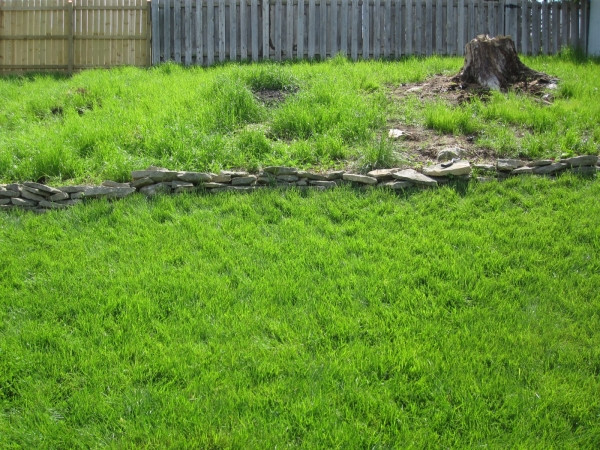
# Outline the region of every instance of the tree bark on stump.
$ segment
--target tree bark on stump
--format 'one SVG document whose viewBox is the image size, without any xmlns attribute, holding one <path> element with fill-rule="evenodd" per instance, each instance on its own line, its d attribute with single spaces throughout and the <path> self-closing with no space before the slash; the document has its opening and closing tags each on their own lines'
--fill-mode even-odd
<svg viewBox="0 0 600 450">
<path fill-rule="evenodd" d="M 513 40 L 508 36 L 499 36 L 492 38 L 486 35 L 479 35 L 465 46 L 465 56 L 463 68 L 454 80 L 464 85 L 475 84 L 487 88 L 497 90 L 505 90 L 516 83 L 525 82 L 548 77 L 544 74 L 533 70 L 524 65 L 519 58 Z"/>
</svg>

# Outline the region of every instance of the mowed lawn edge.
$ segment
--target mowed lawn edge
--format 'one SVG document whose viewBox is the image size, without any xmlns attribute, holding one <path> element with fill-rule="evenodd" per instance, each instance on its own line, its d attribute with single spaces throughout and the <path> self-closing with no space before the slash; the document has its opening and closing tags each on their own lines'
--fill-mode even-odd
<svg viewBox="0 0 600 450">
<path fill-rule="evenodd" d="M 343 188 L 321 193 L 266 191 L 248 195 L 182 196 L 146 199 L 139 195 L 116 202 L 97 201 L 40 216 L 18 211 L 0 215 L 0 446 L 11 447 L 263 447 L 288 446 L 320 447 L 471 446 L 596 447 L 600 444 L 599 415 L 600 323 L 598 287 L 600 280 L 600 182 L 567 175 L 556 179 L 532 178 L 468 185 L 466 190 L 443 188 L 400 195 L 378 189 L 364 192 Z"/>
</svg>

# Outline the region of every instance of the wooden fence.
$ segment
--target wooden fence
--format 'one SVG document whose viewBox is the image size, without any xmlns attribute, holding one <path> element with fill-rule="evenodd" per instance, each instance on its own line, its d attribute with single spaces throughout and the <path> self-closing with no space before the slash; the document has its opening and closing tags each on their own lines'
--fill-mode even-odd
<svg viewBox="0 0 600 450">
<path fill-rule="evenodd" d="M 74 70 L 91 67 L 107 67 L 124 64 L 146 66 L 171 60 L 179 63 L 208 65 L 225 60 L 298 59 L 326 58 L 341 53 L 352 58 L 397 58 L 407 55 L 461 55 L 467 42 L 478 34 L 512 35 L 519 52 L 526 54 L 553 54 L 565 46 L 587 48 L 589 1 L 473 0 L 151 0 L 0 0 L 0 72 L 40 70 Z"/>
<path fill-rule="evenodd" d="M 180 63 L 209 65 L 216 61 L 237 60 L 328 58 L 340 52 L 352 58 L 396 58 L 406 55 L 462 55 L 467 42 L 479 34 L 501 35 L 510 34 L 516 42 L 518 51 L 527 54 L 553 54 L 565 46 L 578 46 L 586 48 L 588 1 L 541 2 L 522 0 L 280 0 L 152 0 L 152 22 L 153 32 L 152 51 L 154 64 L 170 60 Z"/>
<path fill-rule="evenodd" d="M 131 65 L 146 66 L 151 63 L 150 42 L 151 34 L 150 17 L 150 4 L 144 0 L 0 0 L 0 72 L 19 72 L 39 70 L 70 71 L 93 67 L 109 67 L 119 65 Z"/>
</svg>

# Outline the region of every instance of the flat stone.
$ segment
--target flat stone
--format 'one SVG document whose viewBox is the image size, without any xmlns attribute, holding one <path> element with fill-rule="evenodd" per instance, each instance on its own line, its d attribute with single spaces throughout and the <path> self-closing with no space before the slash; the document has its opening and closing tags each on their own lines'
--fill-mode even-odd
<svg viewBox="0 0 600 450">
<path fill-rule="evenodd" d="M 394 173 L 393 176 L 396 179 L 406 181 L 410 181 L 420 185 L 433 186 L 437 185 L 437 181 L 427 176 L 420 173 L 413 169 L 407 169 Z"/>
<path fill-rule="evenodd" d="M 532 174 L 534 170 L 534 167 L 527 166 L 523 166 L 512 171 L 510 173 L 515 175 L 524 174 Z"/>
<path fill-rule="evenodd" d="M 143 178 L 148 178 L 152 179 L 155 183 L 166 182 L 170 182 L 176 180 L 179 172 L 175 171 L 171 171 L 166 169 L 160 168 L 155 169 L 157 170 L 149 170 L 133 171 L 131 174 L 134 181 Z"/>
<path fill-rule="evenodd" d="M 451 165 L 447 167 L 443 167 L 441 163 L 430 167 L 423 168 L 423 174 L 427 176 L 435 177 L 439 177 L 452 175 L 454 176 L 467 175 L 471 173 L 471 167 L 469 161 L 456 161 Z"/>
<path fill-rule="evenodd" d="M 533 173 L 536 174 L 553 174 L 565 169 L 567 165 L 568 164 L 559 162 L 554 164 L 534 168 Z"/>
<path fill-rule="evenodd" d="M 136 189 L 139 189 L 143 187 L 151 185 L 156 183 L 149 177 L 145 177 L 143 178 L 137 179 L 130 183 L 130 186 Z"/>
<path fill-rule="evenodd" d="M 296 182 L 296 186 L 306 186 L 308 185 L 308 181 L 305 179 L 300 179 L 300 180 Z"/>
<path fill-rule="evenodd" d="M 196 184 L 207 182 L 210 182 L 212 179 L 212 174 L 199 172 L 180 172 L 177 177 L 178 180 L 191 183 Z"/>
<path fill-rule="evenodd" d="M 74 200 L 81 199 L 85 197 L 85 193 L 82 191 L 80 192 L 75 192 L 71 194 L 70 193 L 70 198 Z"/>
<path fill-rule="evenodd" d="M 247 171 L 236 171 L 222 170 L 220 173 L 220 175 L 225 175 L 225 176 L 229 175 L 231 178 L 240 177 L 245 177 L 249 175 Z"/>
<path fill-rule="evenodd" d="M 526 162 L 521 160 L 513 159 L 498 159 L 497 162 L 497 169 L 501 171 L 505 171 L 509 172 L 513 170 L 526 165 Z"/>
<path fill-rule="evenodd" d="M 11 202 L 13 205 L 20 206 L 35 206 L 39 203 L 36 201 L 34 201 L 16 197 L 12 197 L 14 198 L 11 198 Z"/>
<path fill-rule="evenodd" d="M 59 201 L 67 200 L 70 198 L 68 193 L 63 192 L 59 192 L 49 197 L 48 201 L 54 202 Z"/>
<path fill-rule="evenodd" d="M 131 187 L 130 183 L 126 182 L 125 183 L 121 182 L 118 182 L 110 180 L 106 180 L 101 183 L 101 186 L 108 187 Z"/>
<path fill-rule="evenodd" d="M 231 182 L 232 177 L 230 174 L 226 174 L 222 172 L 221 173 L 217 175 L 215 174 L 211 174 L 211 182 L 220 183 L 227 183 Z"/>
<path fill-rule="evenodd" d="M 296 175 L 300 178 L 307 178 L 309 173 L 309 172 L 301 170 L 299 170 Z"/>
<path fill-rule="evenodd" d="M 294 182 L 298 181 L 298 179 L 300 178 L 295 175 L 279 175 L 275 178 L 279 181 L 290 182 Z"/>
<path fill-rule="evenodd" d="M 21 193 L 27 192 L 31 194 L 33 194 L 44 199 L 52 194 L 49 193 L 44 191 L 39 190 L 39 189 L 23 185 L 21 188 Z"/>
<path fill-rule="evenodd" d="M 253 175 L 250 175 L 246 176 L 233 177 L 230 183 L 234 186 L 245 186 L 250 185 L 256 182 L 257 178 L 257 177 Z"/>
<path fill-rule="evenodd" d="M 161 193 L 168 194 L 172 192 L 171 182 L 161 182 L 153 185 L 145 186 L 138 191 L 148 197 L 152 197 Z"/>
<path fill-rule="evenodd" d="M 576 174 L 585 175 L 590 175 L 595 174 L 598 170 L 596 166 L 578 166 L 570 169 L 571 172 Z"/>
<path fill-rule="evenodd" d="M 325 188 L 335 188 L 337 185 L 335 181 L 315 180 L 310 180 L 309 183 L 312 186 L 321 186 Z"/>
<path fill-rule="evenodd" d="M 449 161 L 449 160 L 462 158 L 466 154 L 465 150 L 459 147 L 448 147 L 439 151 L 436 159 L 440 162 Z"/>
<path fill-rule="evenodd" d="M 21 185 L 16 183 L 13 183 L 5 185 L 5 189 L 14 191 L 19 192 L 20 192 L 21 188 Z"/>
<path fill-rule="evenodd" d="M 346 171 L 331 171 L 333 172 L 328 172 L 326 175 L 326 180 L 333 181 L 331 180 L 335 180 L 342 179 L 345 172 Z"/>
<path fill-rule="evenodd" d="M 171 183 L 171 187 L 174 189 L 183 188 L 187 188 L 191 189 L 195 188 L 195 185 L 193 183 L 181 181 L 174 181 L 172 182 Z"/>
<path fill-rule="evenodd" d="M 545 160 L 536 160 L 528 162 L 527 165 L 529 167 L 537 167 L 549 165 L 553 163 L 553 160 L 547 159 L 543 159 Z"/>
<path fill-rule="evenodd" d="M 20 196 L 20 192 L 17 190 L 4 189 L 0 189 L 0 198 L 7 198 L 18 197 Z"/>
<path fill-rule="evenodd" d="M 0 205 L 3 205 L 12 204 L 10 198 L 0 198 Z"/>
<path fill-rule="evenodd" d="M 296 168 L 283 166 L 269 166 L 264 168 L 263 167 L 263 172 L 266 172 L 276 176 L 283 175 L 296 175 L 298 174 L 298 170 Z"/>
<path fill-rule="evenodd" d="M 60 191 L 71 194 L 84 192 L 86 189 L 90 188 L 90 186 L 80 185 L 76 185 L 72 186 L 66 186 L 60 187 Z"/>
<path fill-rule="evenodd" d="M 271 176 L 267 175 L 261 175 L 257 177 L 257 183 L 264 184 L 268 184 L 274 182 L 275 179 Z"/>
<path fill-rule="evenodd" d="M 373 170 L 367 173 L 368 176 L 376 178 L 379 181 L 390 180 L 394 177 L 391 175 L 401 169 L 395 168 L 391 168 L 393 169 L 383 169 Z"/>
<path fill-rule="evenodd" d="M 46 200 L 46 197 L 32 193 L 25 189 L 21 189 L 21 196 L 22 198 L 38 202 L 44 200 Z"/>
<path fill-rule="evenodd" d="M 209 189 L 213 189 L 225 187 L 227 186 L 227 184 L 214 182 L 203 183 L 202 187 Z"/>
<path fill-rule="evenodd" d="M 342 180 L 350 181 L 358 183 L 370 185 L 374 185 L 378 183 L 376 178 L 364 175 L 354 174 L 344 173 L 342 178 L 344 179 Z"/>
<path fill-rule="evenodd" d="M 390 182 L 385 182 L 381 184 L 381 186 L 395 190 L 400 190 L 412 187 L 413 185 L 414 184 L 408 181 L 388 181 Z"/>
<path fill-rule="evenodd" d="M 61 192 L 59 189 L 45 185 L 40 183 L 32 182 L 26 182 L 22 184 L 24 185 L 24 186 L 36 189 L 40 191 L 45 192 L 49 194 L 55 194 Z"/>
<path fill-rule="evenodd" d="M 38 207 L 49 209 L 62 209 L 67 208 L 70 206 L 68 204 L 53 202 L 52 202 L 44 200 L 40 202 L 39 203 Z"/>
<path fill-rule="evenodd" d="M 310 180 L 323 181 L 328 181 L 327 174 L 324 174 L 308 172 L 306 174 L 306 178 Z"/>
<path fill-rule="evenodd" d="M 494 171 L 496 170 L 496 166 L 492 164 L 478 163 L 480 164 L 474 164 L 471 166 L 475 169 L 487 171 Z"/>
<path fill-rule="evenodd" d="M 581 155 L 583 156 L 578 156 L 562 160 L 559 162 L 566 163 L 569 167 L 592 166 L 598 164 L 598 156 L 594 155 Z"/>
<path fill-rule="evenodd" d="M 87 188 L 84 192 L 84 198 L 98 198 L 102 197 L 109 198 L 123 198 L 133 193 L 137 190 L 132 187 L 127 188 L 111 187 L 106 187 L 102 186 L 94 187 L 93 186 Z"/>
</svg>

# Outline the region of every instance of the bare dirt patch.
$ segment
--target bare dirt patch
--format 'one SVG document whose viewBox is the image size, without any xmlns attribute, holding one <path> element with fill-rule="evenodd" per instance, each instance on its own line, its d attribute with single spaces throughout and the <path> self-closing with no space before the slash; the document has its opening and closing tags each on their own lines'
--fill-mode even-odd
<svg viewBox="0 0 600 450">
<path fill-rule="evenodd" d="M 292 89 L 287 90 L 281 89 L 260 89 L 253 92 L 257 100 L 269 107 L 276 106 L 281 103 L 282 103 L 291 95 L 295 94 L 297 91 L 297 89 L 292 90 Z"/>
<path fill-rule="evenodd" d="M 406 132 L 406 136 L 394 141 L 394 150 L 399 159 L 409 165 L 429 164 L 436 160 L 439 150 L 450 147 L 460 147 L 466 151 L 466 158 L 473 162 L 484 163 L 492 163 L 498 156 L 493 150 L 475 145 L 476 135 L 459 135 L 441 134 L 436 131 L 420 126 L 409 125 L 395 118 L 390 118 L 387 123 L 387 129 L 397 128 Z M 471 102 L 476 98 L 485 102 L 490 96 L 490 90 L 474 84 L 462 84 L 453 76 L 438 75 L 422 82 L 388 86 L 388 95 L 391 101 L 396 102 L 402 101 L 410 96 L 414 96 L 422 102 L 444 101 L 453 106 L 459 106 L 466 102 Z M 552 104 L 553 96 L 547 90 L 556 87 L 555 80 L 545 78 L 527 82 L 519 82 L 512 86 L 512 90 L 537 97 L 542 104 Z"/>
</svg>

